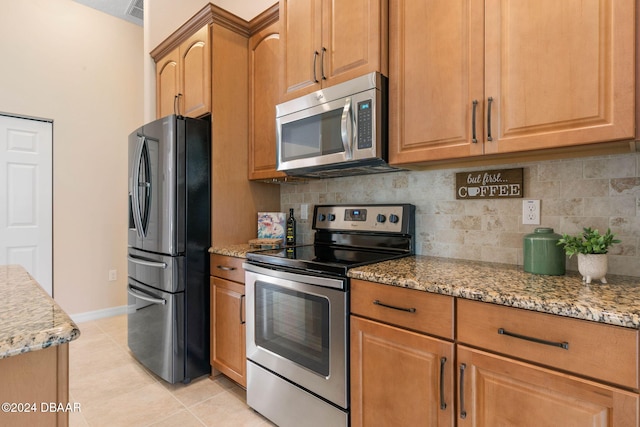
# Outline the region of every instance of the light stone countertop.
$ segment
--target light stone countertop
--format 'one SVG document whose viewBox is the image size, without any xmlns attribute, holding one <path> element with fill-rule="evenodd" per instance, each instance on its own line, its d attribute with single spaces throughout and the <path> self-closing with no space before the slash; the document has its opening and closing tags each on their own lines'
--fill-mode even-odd
<svg viewBox="0 0 640 427">
<path fill-rule="evenodd" d="M 246 254 L 249 252 L 257 251 L 257 248 L 253 248 L 248 244 L 234 244 L 236 245 L 214 246 L 209 249 L 209 253 L 228 256 L 240 258 L 246 258 Z"/>
<path fill-rule="evenodd" d="M 607 275 L 608 284 L 602 284 L 598 281 L 585 285 L 579 273 L 569 271 L 563 276 L 547 276 L 528 273 L 520 266 L 416 255 L 408 257 L 350 269 L 348 273 L 349 277 L 390 285 L 497 304 L 636 329 L 640 329 L 640 277 Z"/>
<path fill-rule="evenodd" d="M 18 265 L 2 265 L 0 269 L 0 359 L 54 346 L 63 344 L 78 338 L 80 334 L 78 327 L 25 269 Z"/>
</svg>

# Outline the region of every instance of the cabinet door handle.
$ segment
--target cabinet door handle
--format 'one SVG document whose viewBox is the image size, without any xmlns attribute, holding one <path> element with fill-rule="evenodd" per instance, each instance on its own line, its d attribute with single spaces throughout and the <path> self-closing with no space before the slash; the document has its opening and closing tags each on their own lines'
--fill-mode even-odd
<svg viewBox="0 0 640 427">
<path fill-rule="evenodd" d="M 416 308 L 407 308 L 401 307 L 385 304 L 381 302 L 378 300 L 374 300 L 372 304 L 377 305 L 384 307 L 396 310 L 414 313 L 417 311 Z"/>
<path fill-rule="evenodd" d="M 561 348 L 567 350 L 569 349 L 569 343 L 565 341 L 566 342 L 555 342 L 533 337 L 531 337 L 511 332 L 507 331 L 502 328 L 498 328 L 498 334 L 512 337 L 533 342 L 537 343 Z"/>
<path fill-rule="evenodd" d="M 180 93 L 178 93 L 178 94 L 174 96 L 174 114 L 178 116 L 180 116 L 179 105 L 179 100 L 183 95 Z"/>
<path fill-rule="evenodd" d="M 230 267 L 221 265 L 217 265 L 216 269 L 217 268 L 224 271 L 234 271 L 237 269 L 234 267 Z"/>
<path fill-rule="evenodd" d="M 317 83 L 319 82 L 317 78 L 316 70 L 317 64 L 317 58 L 319 54 L 317 51 L 314 51 L 313 66 L 313 79 L 315 83 Z"/>
<path fill-rule="evenodd" d="M 322 80 L 326 80 L 326 77 L 324 71 L 324 64 L 325 54 L 327 49 L 324 47 L 322 47 L 321 66 L 321 76 Z"/>
<path fill-rule="evenodd" d="M 491 132 L 491 109 L 494 98 L 489 96 L 488 101 L 487 124 L 487 140 L 489 141 L 493 141 L 492 135 Z"/>
<path fill-rule="evenodd" d="M 447 359 L 446 357 L 442 357 L 440 360 L 440 388 L 439 386 L 440 392 L 440 409 L 444 411 L 447 407 L 447 405 L 445 401 L 444 392 L 444 382 L 445 366 Z"/>
<path fill-rule="evenodd" d="M 476 117 L 478 101 L 473 99 L 472 106 L 472 143 L 476 143 L 478 142 L 476 134 Z"/>
<path fill-rule="evenodd" d="M 244 293 L 240 298 L 240 324 L 245 324 L 246 322 L 246 321 L 243 317 L 243 308 L 244 304 L 243 304 L 245 297 Z"/>
<path fill-rule="evenodd" d="M 467 415 L 466 408 L 465 410 L 464 393 L 464 376 L 466 368 L 466 364 L 462 363 L 460 366 L 459 387 L 460 413 L 460 417 L 461 419 L 465 419 Z"/>
</svg>

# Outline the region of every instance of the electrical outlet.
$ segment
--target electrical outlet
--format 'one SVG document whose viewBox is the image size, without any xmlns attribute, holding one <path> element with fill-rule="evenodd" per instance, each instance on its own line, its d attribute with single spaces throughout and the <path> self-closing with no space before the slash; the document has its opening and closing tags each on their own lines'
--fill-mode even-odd
<svg viewBox="0 0 640 427">
<path fill-rule="evenodd" d="M 523 200 L 522 223 L 525 224 L 540 225 L 540 218 L 541 214 L 540 209 L 540 200 Z"/>
<path fill-rule="evenodd" d="M 301 220 L 305 220 L 308 219 L 308 204 L 301 204 L 301 211 L 300 218 Z"/>
<path fill-rule="evenodd" d="M 111 281 L 116 281 L 117 279 L 117 270 L 113 269 L 108 271 L 108 280 Z"/>
</svg>

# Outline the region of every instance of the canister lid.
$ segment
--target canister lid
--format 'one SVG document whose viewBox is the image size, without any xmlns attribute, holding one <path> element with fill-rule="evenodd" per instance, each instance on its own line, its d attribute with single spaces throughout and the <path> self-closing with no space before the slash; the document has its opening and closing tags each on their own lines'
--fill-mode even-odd
<svg viewBox="0 0 640 427">
<path fill-rule="evenodd" d="M 534 233 L 539 234 L 547 234 L 552 233 L 554 232 L 553 228 L 543 227 L 539 227 L 534 230 Z"/>
</svg>

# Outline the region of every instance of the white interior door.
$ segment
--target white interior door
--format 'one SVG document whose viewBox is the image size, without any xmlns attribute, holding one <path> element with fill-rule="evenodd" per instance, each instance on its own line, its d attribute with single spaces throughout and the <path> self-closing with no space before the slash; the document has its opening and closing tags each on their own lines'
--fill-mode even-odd
<svg viewBox="0 0 640 427">
<path fill-rule="evenodd" d="M 52 123 L 48 121 L 10 116 L 0 114 L 0 264 L 21 264 L 51 296 L 53 291 L 52 286 Z"/>
</svg>

